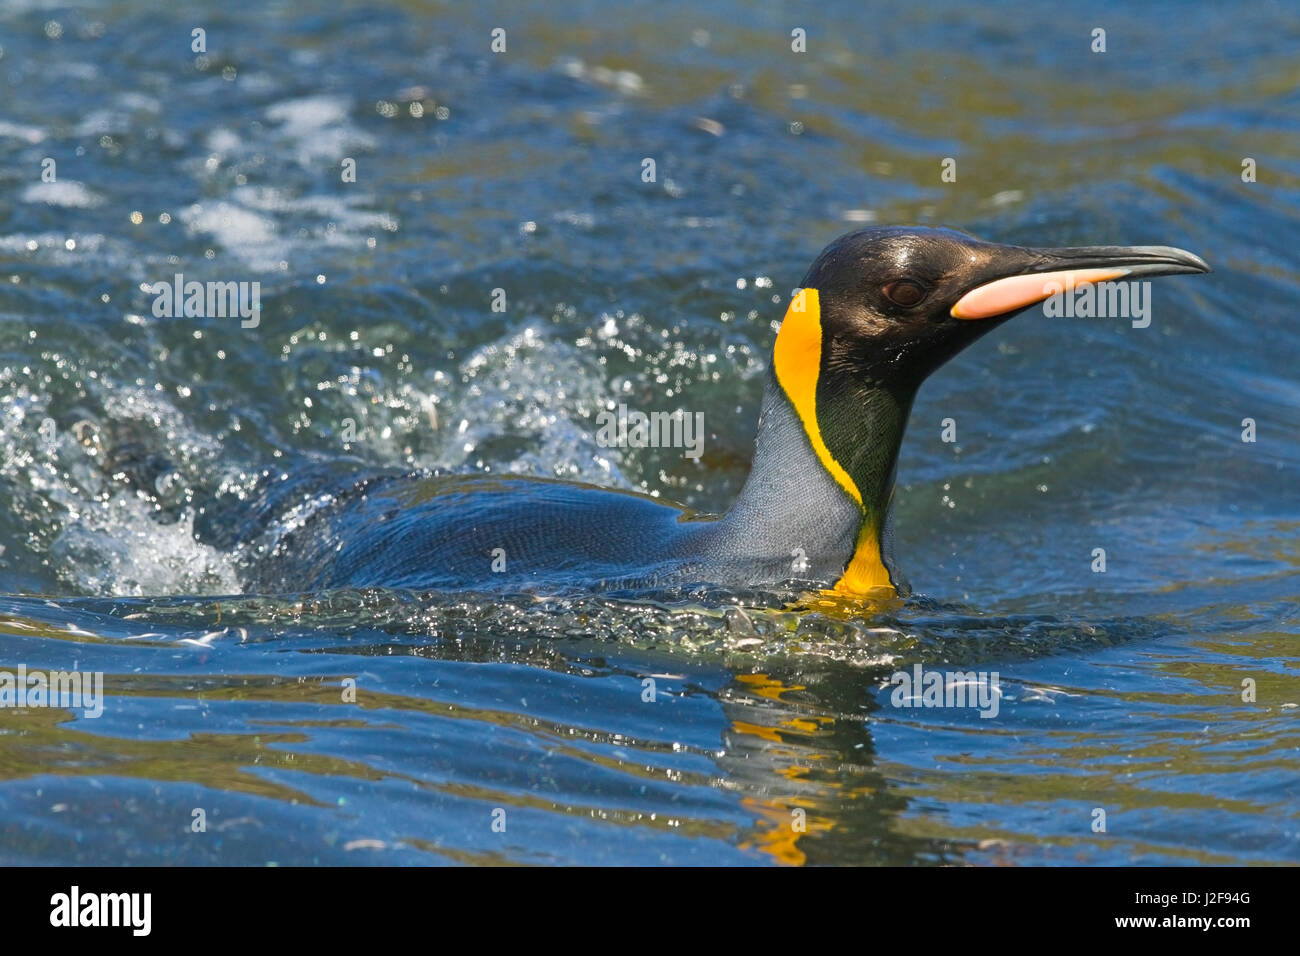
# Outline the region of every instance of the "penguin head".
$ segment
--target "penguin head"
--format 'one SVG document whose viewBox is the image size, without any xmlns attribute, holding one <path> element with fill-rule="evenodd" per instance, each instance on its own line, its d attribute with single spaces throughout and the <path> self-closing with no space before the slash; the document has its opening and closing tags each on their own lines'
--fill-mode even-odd
<svg viewBox="0 0 1300 956">
<path fill-rule="evenodd" d="M 953 230 L 922 228 L 880 228 L 851 233 L 833 242 L 814 261 L 790 305 L 775 342 L 769 391 L 772 400 L 785 400 L 802 428 L 815 459 L 859 510 L 856 543 L 835 590 L 864 593 L 896 587 L 883 540 L 901 440 L 913 398 L 925 377 L 981 336 L 1017 314 L 1055 294 L 1087 284 L 1169 274 L 1209 272 L 1207 264 L 1184 250 L 1160 246 L 1031 248 L 987 242 Z M 773 469 L 786 469 L 785 457 L 804 446 L 781 435 L 764 446 L 778 451 L 754 462 L 758 487 L 766 486 Z"/>
<path fill-rule="evenodd" d="M 851 513 L 846 503 L 856 504 L 851 531 L 856 537 L 851 553 L 843 553 L 844 527 L 832 534 L 823 552 L 845 560 L 834 590 L 857 594 L 897 589 L 888 554 L 887 519 L 903 432 L 919 384 L 939 366 L 1002 322 L 1055 294 L 1086 284 L 1158 275 L 1205 272 L 1210 268 L 1195 255 L 1175 248 L 1151 246 L 1116 247 L 1030 248 L 987 242 L 953 230 L 922 228 L 880 228 L 851 233 L 835 241 L 816 258 L 790 304 L 775 341 L 765 403 L 793 414 L 760 415 L 760 439 L 747 487 L 787 489 L 790 466 L 821 468 L 840 490 L 829 492 L 840 507 L 825 509 L 826 515 Z M 782 495 L 777 512 L 818 499 L 807 482 L 803 494 Z M 787 429 L 793 420 L 806 440 L 792 441 Z"/>
<path fill-rule="evenodd" d="M 954 230 L 916 227 L 866 229 L 839 237 L 816 258 L 801 287 L 818 290 L 824 374 L 846 374 L 859 382 L 913 388 L 947 360 L 1006 320 L 1053 295 L 1088 283 L 1211 271 L 1202 259 L 1184 250 L 1160 246 L 1102 246 L 1063 248 L 1031 248 L 988 242 Z"/>
</svg>

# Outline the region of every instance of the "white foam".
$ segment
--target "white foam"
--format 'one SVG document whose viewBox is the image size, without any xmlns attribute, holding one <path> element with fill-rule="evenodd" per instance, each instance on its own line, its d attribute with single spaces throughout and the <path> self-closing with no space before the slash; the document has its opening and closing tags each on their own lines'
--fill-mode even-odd
<svg viewBox="0 0 1300 956">
<path fill-rule="evenodd" d="M 41 203 L 68 208 L 92 208 L 103 204 L 103 198 L 86 187 L 83 183 L 68 180 L 64 181 L 33 183 L 23 190 L 21 197 L 23 201 L 31 203 Z"/>
<path fill-rule="evenodd" d="M 277 103 L 266 110 L 267 119 L 279 124 L 278 133 L 297 148 L 295 158 L 304 167 L 325 160 L 337 161 L 357 149 L 373 149 L 376 145 L 373 138 L 348 122 L 349 103 L 341 98 L 324 95 L 316 95 Z"/>
<path fill-rule="evenodd" d="M 0 138 L 7 138 L 18 139 L 31 144 L 39 143 L 45 139 L 46 133 L 37 127 L 13 123 L 5 120 L 0 120 Z"/>
</svg>

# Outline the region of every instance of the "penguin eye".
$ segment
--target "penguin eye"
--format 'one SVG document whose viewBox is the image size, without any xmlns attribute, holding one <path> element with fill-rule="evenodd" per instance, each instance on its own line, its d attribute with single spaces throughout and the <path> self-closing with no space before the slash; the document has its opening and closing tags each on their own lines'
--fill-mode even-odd
<svg viewBox="0 0 1300 956">
<path fill-rule="evenodd" d="M 915 306 L 926 296 L 926 288 L 919 283 L 911 280 L 904 279 L 892 282 L 882 287 L 882 292 L 890 301 L 899 306 L 908 307 Z"/>
</svg>

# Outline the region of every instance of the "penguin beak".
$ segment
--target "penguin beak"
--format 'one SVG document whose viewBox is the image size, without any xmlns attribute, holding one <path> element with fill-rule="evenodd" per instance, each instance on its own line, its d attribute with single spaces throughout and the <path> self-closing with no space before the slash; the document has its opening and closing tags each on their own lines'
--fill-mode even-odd
<svg viewBox="0 0 1300 956">
<path fill-rule="evenodd" d="M 975 320 L 1007 315 L 1043 301 L 1052 296 L 1091 283 L 1155 276 L 1211 272 L 1210 266 L 1198 256 L 1178 248 L 1162 246 L 1097 246 L 1051 249 L 1033 249 L 1002 247 L 1007 257 L 1021 267 L 977 286 L 964 294 L 952 308 L 950 314 L 956 319 Z M 997 269 L 998 254 L 990 265 Z"/>
</svg>

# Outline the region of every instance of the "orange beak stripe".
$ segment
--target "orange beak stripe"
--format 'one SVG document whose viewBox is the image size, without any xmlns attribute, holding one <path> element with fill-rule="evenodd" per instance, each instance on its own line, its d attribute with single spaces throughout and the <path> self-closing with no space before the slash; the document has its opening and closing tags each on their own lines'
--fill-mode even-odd
<svg viewBox="0 0 1300 956">
<path fill-rule="evenodd" d="M 1129 269 L 1095 268 L 1009 276 L 982 285 L 965 294 L 952 308 L 950 314 L 957 319 L 978 320 L 1007 314 L 1037 303 L 1063 292 L 1072 292 L 1077 286 L 1118 279 L 1128 274 Z"/>
</svg>

